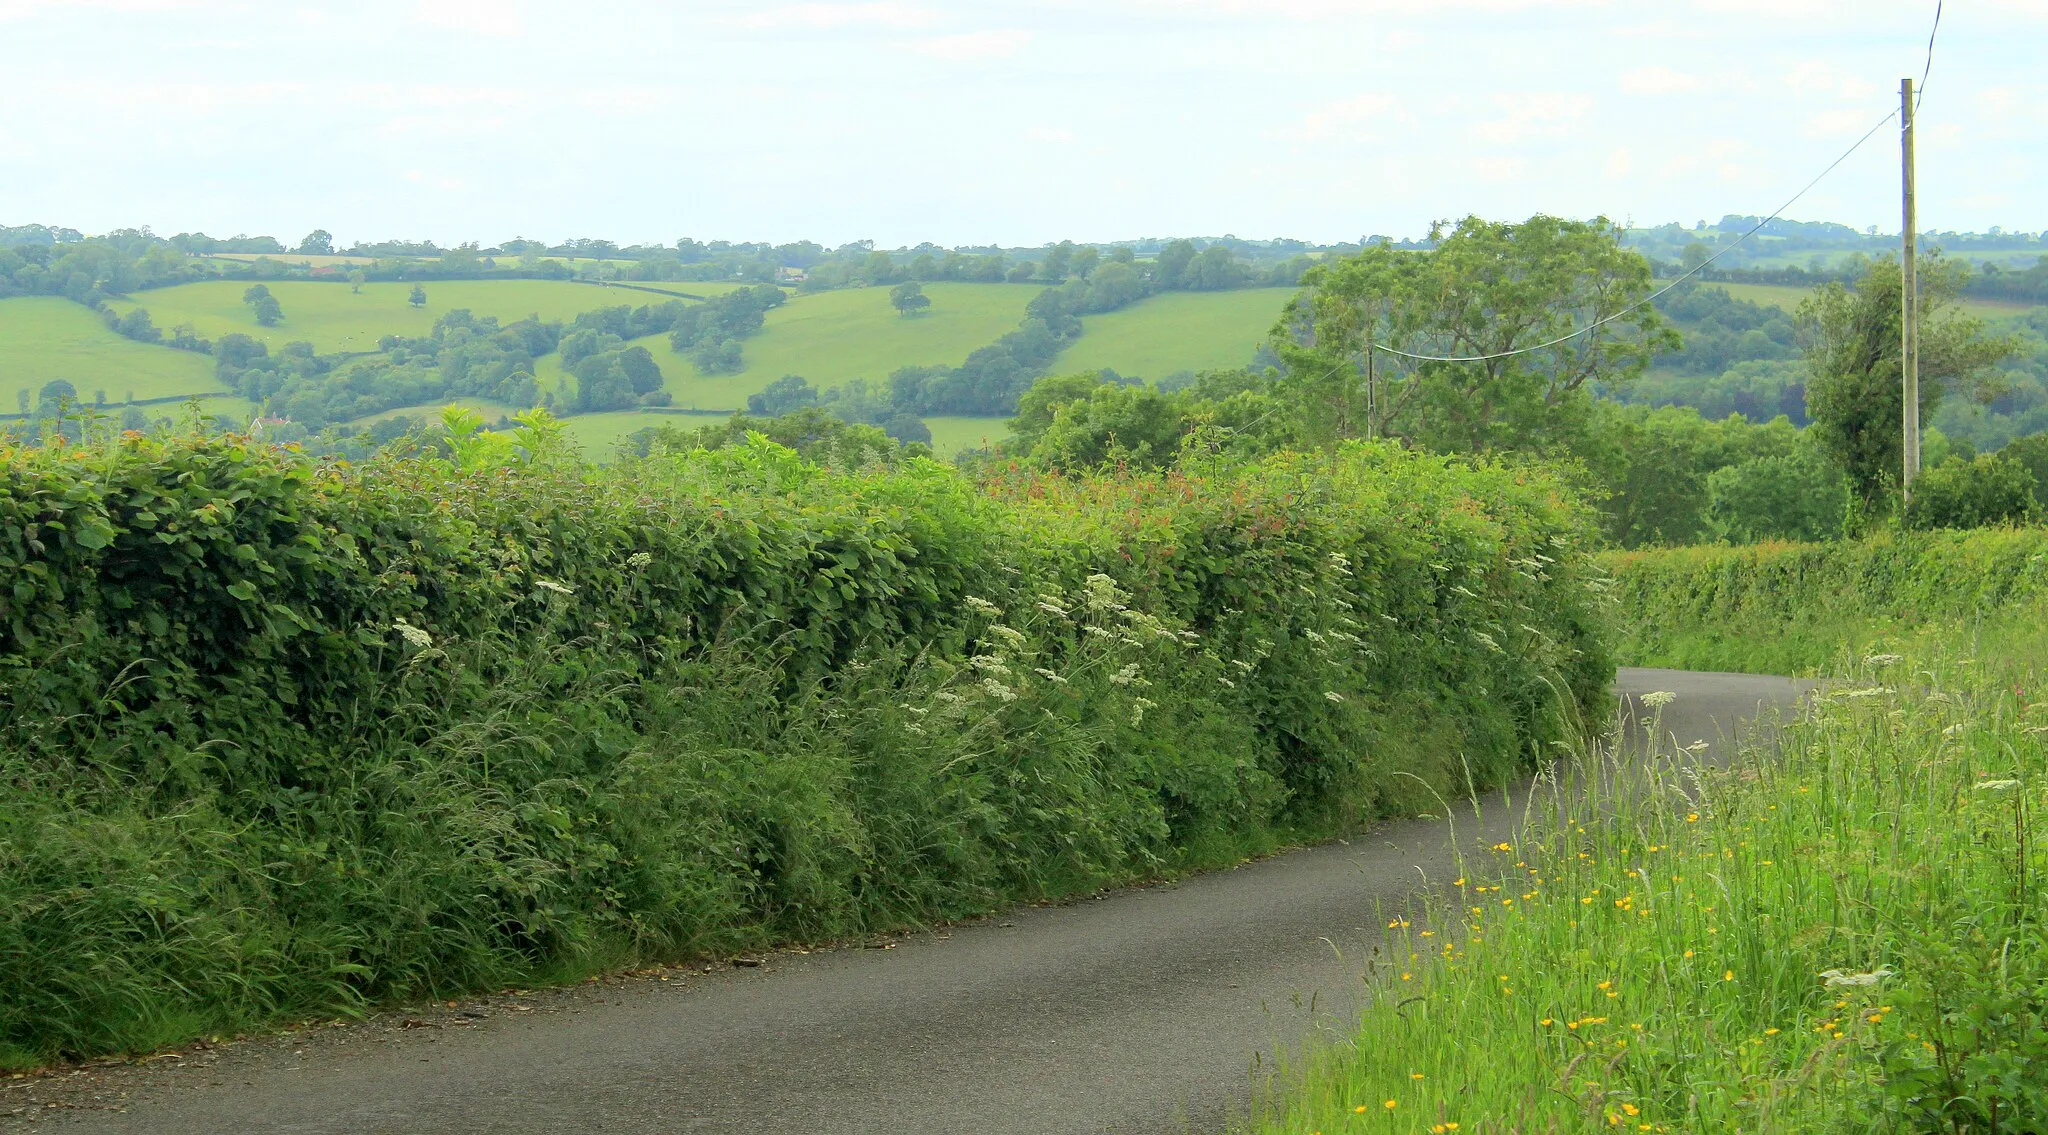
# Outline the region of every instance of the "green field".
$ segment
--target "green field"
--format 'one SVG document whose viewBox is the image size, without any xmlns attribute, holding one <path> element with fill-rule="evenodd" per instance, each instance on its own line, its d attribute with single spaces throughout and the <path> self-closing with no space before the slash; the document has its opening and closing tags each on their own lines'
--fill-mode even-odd
<svg viewBox="0 0 2048 1135">
<path fill-rule="evenodd" d="M 700 414 L 636 410 L 576 415 L 563 419 L 567 434 L 577 442 L 586 458 L 598 461 L 609 459 L 618 443 L 639 430 L 667 425 L 682 429 L 692 429 L 722 421 L 728 415 L 721 413 Z"/>
<path fill-rule="evenodd" d="M 189 321 L 202 338 L 213 339 L 232 332 L 246 333 L 276 349 L 291 341 L 308 341 L 320 352 L 372 351 L 381 335 L 426 336 L 443 313 L 460 308 L 510 321 L 536 314 L 545 319 L 569 320 L 583 312 L 609 306 L 660 303 L 663 297 L 642 291 L 563 281 L 488 280 L 424 282 L 429 302 L 419 309 L 407 302 L 412 284 L 400 282 L 368 283 L 357 295 L 346 284 L 280 280 L 267 284 L 282 306 L 286 318 L 276 328 L 260 328 L 241 297 L 249 284 L 244 281 L 208 281 L 137 293 L 132 297 L 110 301 L 119 312 L 140 306 L 148 310 L 157 326 L 166 330 Z M 733 285 L 665 285 L 679 291 L 693 289 L 701 295 Z"/>
<path fill-rule="evenodd" d="M 1262 288 L 1221 292 L 1175 292 L 1158 295 L 1118 311 L 1083 318 L 1084 334 L 1054 361 L 1054 374 L 1109 368 L 1124 376 L 1156 380 L 1178 372 L 1240 367 L 1249 364 L 1259 343 L 1264 339 L 1295 289 Z"/>
<path fill-rule="evenodd" d="M 932 434 L 932 445 L 935 455 L 941 458 L 950 458 L 968 450 L 982 448 L 1000 442 L 1008 437 L 1010 432 L 1005 418 L 954 416 L 933 416 L 923 419 Z"/>
<path fill-rule="evenodd" d="M 1724 288 L 1732 298 L 1770 306 L 1777 306 L 1789 313 L 1795 311 L 1811 290 L 1800 286 L 1739 283 L 1716 283 L 1705 286 Z M 2031 305 L 2015 302 L 1964 298 L 1956 306 L 1969 315 L 1988 318 L 2027 312 Z"/>
<path fill-rule="evenodd" d="M 783 375 L 799 374 L 821 389 L 830 389 L 854 378 L 885 379 L 892 370 L 911 365 L 956 365 L 975 349 L 992 343 L 1017 326 L 1030 299 L 1042 289 L 1035 285 L 936 283 L 924 288 L 933 303 L 926 315 L 904 319 L 891 307 L 887 288 L 850 289 L 796 297 L 767 315 L 764 330 L 743 343 L 745 369 L 735 374 L 705 377 L 684 357 L 672 351 L 664 335 L 649 336 L 639 342 L 653 353 L 678 407 L 717 410 L 744 410 L 747 397 Z M 554 355 L 538 360 L 537 376 L 546 390 L 563 381 L 574 383 Z M 692 288 L 700 285 L 670 284 L 659 287 Z"/>
<path fill-rule="evenodd" d="M 102 389 L 110 403 L 124 401 L 131 393 L 137 399 L 226 390 L 213 376 L 213 360 L 205 355 L 134 342 L 109 331 L 93 311 L 64 299 L 53 297 L 21 297 L 0 301 L 0 415 L 18 411 L 17 391 L 25 389 L 33 393 L 52 379 L 68 379 L 86 402 Z"/>
</svg>

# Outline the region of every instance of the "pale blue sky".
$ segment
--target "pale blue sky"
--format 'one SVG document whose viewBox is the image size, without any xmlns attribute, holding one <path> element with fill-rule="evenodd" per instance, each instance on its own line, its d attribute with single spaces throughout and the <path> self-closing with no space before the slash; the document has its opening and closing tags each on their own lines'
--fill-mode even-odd
<svg viewBox="0 0 2048 1135">
<path fill-rule="evenodd" d="M 272 234 L 291 242 L 316 225 L 353 239 L 674 238 L 1026 244 L 1191 233 L 1332 240 L 1421 233 L 1433 217 L 1606 214 L 1643 223 L 1768 212 L 1892 106 L 1899 77 L 1918 73 L 1934 0 L 1443 0 L 1105 0 L 644 2 L 640 0 L 363 0 L 342 4 L 231 0 L 0 0 L 0 222 Z M 1929 229 L 2048 229 L 2048 0 L 1958 0 L 1948 5 L 1921 134 L 1922 223 Z M 1896 133 L 1888 128 L 1790 215 L 1897 229 Z"/>
</svg>

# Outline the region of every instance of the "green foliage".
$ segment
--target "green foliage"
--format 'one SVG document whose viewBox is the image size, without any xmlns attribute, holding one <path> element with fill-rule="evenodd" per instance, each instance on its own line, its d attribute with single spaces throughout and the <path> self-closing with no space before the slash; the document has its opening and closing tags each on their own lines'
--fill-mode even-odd
<svg viewBox="0 0 2048 1135">
<path fill-rule="evenodd" d="M 1874 261 L 1852 289 L 1833 282 L 1821 286 L 1800 308 L 1798 320 L 1806 343 L 1808 412 L 1822 446 L 1846 470 L 1865 501 L 1876 500 L 1898 481 L 1903 459 L 1902 421 L 1904 412 L 1901 352 L 1901 272 L 1897 260 Z M 1987 336 L 1982 319 L 1946 313 L 1967 280 L 1968 267 L 1930 256 L 1920 268 L 1920 416 L 1929 423 L 1950 386 L 1983 396 L 1985 369 L 2017 349 L 2013 338 Z"/>
<path fill-rule="evenodd" d="M 2038 434 L 2015 440 L 1999 451 L 2000 455 L 2024 467 L 2033 476 L 2036 501 L 2048 505 L 2048 434 Z"/>
<path fill-rule="evenodd" d="M 1370 998 L 1354 1043 L 1330 1047 L 1275 1100 L 1255 1132 L 1464 1132 L 1872 1132 L 2033 1135 L 2048 1129 L 2048 941 L 2040 883 L 2048 859 L 2048 717 L 2034 692 L 2048 675 L 2048 606 L 2005 609 L 2006 632 L 1990 636 L 1951 624 L 1897 652 L 1854 661 L 1771 743 L 1749 743 L 1729 768 L 1711 768 L 1671 749 L 1570 762 L 1517 837 L 1462 864 L 1459 880 L 1392 914 L 1386 948 L 1366 964 Z M 1667 735 L 1653 711 L 1644 723 L 1651 739 Z"/>
<path fill-rule="evenodd" d="M 902 316 L 906 317 L 921 314 L 930 308 L 932 301 L 924 292 L 921 284 L 914 281 L 907 281 L 892 288 L 890 294 L 891 306 Z"/>
<path fill-rule="evenodd" d="M 1782 454 L 1758 456 L 1714 471 L 1706 479 L 1706 515 L 1709 529 L 1716 538 L 1730 543 L 1747 544 L 1774 540 L 1817 541 L 1839 537 L 1851 504 L 1847 478 L 1809 443 Z"/>
<path fill-rule="evenodd" d="M 266 328 L 274 326 L 283 320 L 283 311 L 279 302 L 266 285 L 257 284 L 246 289 L 242 297 L 245 304 L 250 307 L 258 325 Z"/>
<path fill-rule="evenodd" d="M 1614 553 L 1602 558 L 1612 576 L 1622 631 L 1617 652 L 1624 664 L 1769 673 L 1810 673 L 1833 662 L 1844 650 L 1859 651 L 1878 636 L 1943 620 L 1975 620 L 2048 591 L 2048 530 L 2036 527 L 1920 532 L 1879 531 L 1866 539 L 1826 543 L 1674 548 Z"/>
<path fill-rule="evenodd" d="M 918 457 L 834 469 L 752 435 L 722 448 L 671 449 L 596 471 L 563 454 L 559 426 L 536 414 L 508 439 L 453 411 L 431 457 L 336 466 L 235 438 L 145 438 L 0 452 L 0 817 L 0 1050 L 11 1063 L 134 1049 L 407 995 L 495 987 L 649 957 L 860 933 L 1232 857 L 1417 805 L 1414 777 L 1442 787 L 1522 769 L 1603 698 L 1610 672 L 1591 600 L 1581 511 L 1542 477 L 1364 446 L 1196 476 L 1045 478 L 1019 471 L 982 489 Z"/>
<path fill-rule="evenodd" d="M 1902 518 L 1907 527 L 1915 529 L 1966 529 L 2025 522 L 2041 509 L 2034 492 L 2035 476 L 2026 466 L 2001 454 L 1953 459 L 1927 469 L 1913 484 L 1910 498 L 1903 508 Z"/>
<path fill-rule="evenodd" d="M 1581 223 L 1539 215 L 1517 225 L 1466 218 L 1425 257 L 1380 244 L 1309 270 L 1278 331 L 1304 436 L 1322 439 L 1392 436 L 1438 451 L 1538 450 L 1569 445 L 1591 413 L 1593 389 L 1622 390 L 1642 373 L 1654 355 L 1680 345 L 1653 306 L 1633 307 L 1652 290 L 1650 264 L 1619 246 L 1620 229 L 1603 219 Z M 1428 362 L 1389 353 L 1480 359 L 1473 362 Z M 1586 328 L 1595 328 L 1545 350 L 1520 353 Z"/>
</svg>

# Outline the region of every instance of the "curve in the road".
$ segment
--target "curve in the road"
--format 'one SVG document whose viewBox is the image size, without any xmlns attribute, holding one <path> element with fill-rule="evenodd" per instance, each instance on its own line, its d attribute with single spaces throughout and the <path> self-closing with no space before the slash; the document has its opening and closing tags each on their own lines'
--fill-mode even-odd
<svg viewBox="0 0 2048 1135">
<path fill-rule="evenodd" d="M 1362 839 L 1305 850 L 1180 882 L 1062 906 L 1025 909 L 970 925 L 901 939 L 893 948 L 773 954 L 762 967 L 589 985 L 572 992 L 481 1002 L 421 1018 L 319 1030 L 233 1046 L 223 1052 L 89 1073 L 42 1104 L 42 1094 L 0 1094 L 0 1122 L 31 1120 L 40 1128 L 162 1134 L 228 1132 L 958 1132 L 1011 1133 L 1156 1132 L 1219 1128 L 1252 1087 L 1251 1070 L 1323 1029 L 1345 1030 L 1356 1019 L 1362 958 L 1380 941 L 1381 909 L 1398 904 L 1426 880 L 1447 878 L 1454 862 L 1450 826 L 1437 820 L 1387 822 Z M 1680 739 L 1725 739 L 1760 710 L 1795 703 L 1803 686 L 1788 679 L 1625 669 L 1617 684 L 1624 697 L 1663 688 L 1679 695 L 1662 721 Z M 1494 842 L 1512 830 L 1519 789 L 1457 822 L 1457 841 Z"/>
</svg>

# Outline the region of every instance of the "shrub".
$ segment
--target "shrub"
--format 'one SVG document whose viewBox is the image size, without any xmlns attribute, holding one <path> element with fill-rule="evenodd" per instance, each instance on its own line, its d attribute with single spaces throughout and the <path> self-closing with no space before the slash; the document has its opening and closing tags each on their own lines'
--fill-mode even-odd
<svg viewBox="0 0 2048 1135">
<path fill-rule="evenodd" d="M 1708 526 L 1716 538 L 1734 543 L 1748 544 L 1769 540 L 1815 541 L 1839 536 L 1850 499 L 1848 478 L 1811 447 L 1802 447 L 1789 454 L 1758 457 L 1712 472 L 1706 480 Z"/>
<path fill-rule="evenodd" d="M 2017 461 L 1994 453 L 1966 460 L 1954 459 L 1928 469 L 1916 480 L 1902 514 L 1906 526 L 1916 529 L 1967 529 L 2025 521 L 2037 511 L 2033 472 Z"/>
<path fill-rule="evenodd" d="M 1916 627 L 1939 618 L 1975 618 L 2048 590 L 2048 529 L 2004 528 L 1969 531 L 1879 532 L 1867 539 L 1826 543 L 1676 548 L 1615 553 L 1602 558 L 1614 577 L 1620 629 L 1616 651 L 1624 664 L 1779 673 L 1808 673 L 1886 629 Z"/>
<path fill-rule="evenodd" d="M 1060 479 L 1013 473 L 982 489 L 932 460 L 834 472 L 761 440 L 586 467 L 553 454 L 549 431 L 531 424 L 516 447 L 450 434 L 452 459 L 332 465 L 236 439 L 150 439 L 0 452 L 0 749 L 0 1061 L 127 1050 L 395 997 L 546 979 L 641 958 L 852 934 L 1234 857 L 1416 807 L 1426 791 L 1523 769 L 1603 701 L 1610 672 L 1585 560 L 1586 514 L 1543 476 L 1362 446 L 1210 475 Z"/>
</svg>

